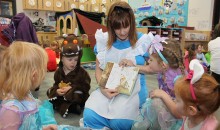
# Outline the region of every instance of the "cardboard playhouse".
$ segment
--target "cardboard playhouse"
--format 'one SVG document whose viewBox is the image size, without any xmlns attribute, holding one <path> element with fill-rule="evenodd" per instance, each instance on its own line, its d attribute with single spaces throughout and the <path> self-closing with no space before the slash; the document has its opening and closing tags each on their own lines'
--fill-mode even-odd
<svg viewBox="0 0 220 130">
<path fill-rule="evenodd" d="M 62 34 L 75 34 L 78 36 L 85 36 L 82 34 L 86 34 L 88 39 L 88 41 L 86 42 L 84 42 L 83 49 L 83 55 L 81 61 L 81 63 L 95 62 L 95 55 L 93 51 L 93 49 L 96 43 L 95 37 L 95 33 L 97 29 L 102 29 L 105 33 L 107 30 L 106 26 L 102 25 L 102 17 L 106 16 L 102 13 L 88 12 L 77 9 L 74 9 L 70 11 L 56 13 L 57 25 L 57 31 L 59 36 L 62 36 Z"/>
</svg>

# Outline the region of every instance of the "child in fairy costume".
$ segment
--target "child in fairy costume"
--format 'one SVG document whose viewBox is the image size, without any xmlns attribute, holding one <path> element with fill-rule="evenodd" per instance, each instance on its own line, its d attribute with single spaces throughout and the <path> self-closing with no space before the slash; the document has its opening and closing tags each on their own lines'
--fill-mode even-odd
<svg viewBox="0 0 220 130">
<path fill-rule="evenodd" d="M 47 70 L 46 65 L 47 67 L 47 54 L 44 49 L 37 45 L 33 43 L 24 42 L 16 41 L 1 53 L 0 68 L 1 77 L 0 80 L 0 98 L 2 101 L 0 105 L 0 130 L 12 130 L 17 129 L 22 130 L 31 129 L 38 130 L 42 129 L 45 125 L 52 124 L 56 124 L 53 114 L 52 104 L 47 101 L 41 102 L 33 97 L 30 91 L 36 89 L 40 84 L 44 78 Z"/>
<path fill-rule="evenodd" d="M 148 64 L 144 66 L 136 66 L 140 68 L 140 73 L 158 73 L 158 81 L 159 89 L 165 92 L 170 95 L 173 99 L 175 99 L 174 88 L 174 80 L 177 76 L 186 74 L 185 73 L 185 71 L 183 63 L 181 47 L 180 48 L 180 44 L 178 41 L 169 39 L 165 40 L 167 38 L 162 38 L 158 35 L 156 35 L 152 41 L 151 46 L 149 50 L 150 54 L 150 57 L 148 61 Z M 161 128 L 165 129 L 169 129 L 172 127 L 176 127 L 175 125 L 178 120 L 170 114 L 169 110 L 166 107 L 163 102 L 162 103 L 160 99 L 153 99 L 147 98 L 146 102 L 142 105 L 142 110 L 141 108 L 140 114 L 137 118 L 135 123 L 133 125 L 132 129 L 161 129 Z M 122 60 L 121 64 L 126 63 L 125 67 L 126 66 L 133 66 L 133 63 L 129 60 L 125 59 L 123 60 Z"/>
<path fill-rule="evenodd" d="M 188 75 L 179 77 L 176 81 L 175 84 L 174 90 L 175 90 L 176 99 L 175 103 L 172 99 L 168 94 L 163 91 L 159 90 L 154 90 L 156 91 L 152 92 L 150 96 L 153 98 L 160 98 L 166 105 L 169 110 L 174 116 L 178 118 L 182 118 L 183 120 L 182 126 L 177 130 L 190 130 L 188 129 L 197 130 L 216 130 L 219 124 L 219 123 L 215 116 L 214 117 L 214 112 L 217 111 L 220 105 L 220 86 L 216 80 L 211 76 L 208 74 L 204 72 L 204 69 L 200 62 L 196 59 L 195 59 L 190 62 L 189 66 L 190 70 Z"/>
</svg>

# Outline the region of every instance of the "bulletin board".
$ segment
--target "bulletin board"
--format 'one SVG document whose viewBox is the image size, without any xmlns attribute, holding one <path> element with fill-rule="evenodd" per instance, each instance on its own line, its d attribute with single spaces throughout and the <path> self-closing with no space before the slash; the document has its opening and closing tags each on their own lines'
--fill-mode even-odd
<svg viewBox="0 0 220 130">
<path fill-rule="evenodd" d="M 136 25 L 139 26 L 139 21 L 143 20 L 145 18 L 150 16 L 154 16 L 162 20 L 163 20 L 163 26 L 165 26 L 173 24 L 177 24 L 180 26 L 187 26 L 188 16 L 188 6 L 189 0 L 128 0 L 129 5 L 131 6 L 134 12 L 136 20 Z"/>
</svg>

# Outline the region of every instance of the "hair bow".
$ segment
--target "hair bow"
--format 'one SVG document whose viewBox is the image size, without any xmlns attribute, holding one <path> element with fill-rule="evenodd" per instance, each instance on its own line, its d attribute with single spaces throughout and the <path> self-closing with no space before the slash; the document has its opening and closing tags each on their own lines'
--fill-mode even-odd
<svg viewBox="0 0 220 130">
<path fill-rule="evenodd" d="M 190 80 L 190 89 L 191 95 L 194 101 L 195 100 L 196 102 L 196 96 L 194 91 L 193 84 L 199 80 L 202 76 L 204 74 L 204 70 L 202 66 L 199 61 L 200 60 L 195 59 L 191 60 L 191 61 L 189 65 L 190 71 L 186 77 L 186 80 Z"/>
<path fill-rule="evenodd" d="M 168 64 L 168 62 L 164 56 L 162 55 L 160 51 L 163 51 L 163 47 L 161 43 L 161 42 L 166 40 L 168 38 L 164 37 L 160 37 L 159 35 L 155 35 L 155 36 L 151 43 L 151 48 L 150 46 L 149 52 L 150 54 L 155 53 L 157 52 L 161 59 L 167 64 Z"/>
</svg>

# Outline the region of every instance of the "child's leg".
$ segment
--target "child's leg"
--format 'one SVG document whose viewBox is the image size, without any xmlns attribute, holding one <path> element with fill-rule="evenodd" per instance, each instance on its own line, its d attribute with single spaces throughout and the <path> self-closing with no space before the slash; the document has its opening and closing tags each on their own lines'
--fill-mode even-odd
<svg viewBox="0 0 220 130">
<path fill-rule="evenodd" d="M 110 128 L 109 124 L 109 120 L 99 115 L 95 112 L 92 110 L 88 108 L 85 108 L 83 114 L 84 127 L 88 127 L 94 129 L 101 129 L 105 127 L 106 127 Z"/>
</svg>

